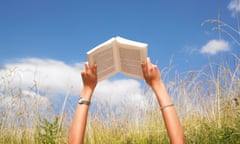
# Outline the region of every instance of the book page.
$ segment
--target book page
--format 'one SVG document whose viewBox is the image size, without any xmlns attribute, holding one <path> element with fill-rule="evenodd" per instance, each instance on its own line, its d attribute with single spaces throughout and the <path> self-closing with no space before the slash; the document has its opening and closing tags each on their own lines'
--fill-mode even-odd
<svg viewBox="0 0 240 144">
<path fill-rule="evenodd" d="M 119 47 L 120 64 L 121 68 L 121 72 L 124 74 L 137 78 L 143 78 L 142 69 L 141 64 L 146 62 L 147 55 L 146 54 L 146 49 L 132 48 L 127 48 L 120 46 L 122 47 Z"/>
<path fill-rule="evenodd" d="M 149 46 L 145 43 L 135 41 L 127 39 L 120 37 L 116 37 L 118 53 L 119 57 L 120 65 L 120 72 L 124 73 L 123 74 L 137 78 L 143 78 L 142 69 L 141 64 L 146 62 L 147 56 L 147 46 Z"/>
<path fill-rule="evenodd" d="M 109 77 L 116 73 L 117 69 L 115 65 L 116 61 L 114 57 L 115 54 L 114 50 L 114 46 L 113 41 L 109 42 L 104 44 L 99 45 L 101 46 L 96 48 L 95 49 L 88 52 L 88 58 L 89 64 L 96 64 L 97 66 L 97 71 L 98 81 L 100 81 Z"/>
</svg>

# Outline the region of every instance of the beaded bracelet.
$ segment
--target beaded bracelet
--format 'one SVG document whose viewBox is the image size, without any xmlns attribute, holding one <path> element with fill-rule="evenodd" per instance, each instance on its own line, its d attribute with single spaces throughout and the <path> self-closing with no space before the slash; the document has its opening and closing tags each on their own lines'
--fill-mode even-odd
<svg viewBox="0 0 240 144">
<path fill-rule="evenodd" d="M 169 107 L 174 106 L 174 104 L 168 104 L 170 105 L 166 105 L 162 107 L 160 107 L 160 109 L 161 111 L 166 108 Z"/>
</svg>

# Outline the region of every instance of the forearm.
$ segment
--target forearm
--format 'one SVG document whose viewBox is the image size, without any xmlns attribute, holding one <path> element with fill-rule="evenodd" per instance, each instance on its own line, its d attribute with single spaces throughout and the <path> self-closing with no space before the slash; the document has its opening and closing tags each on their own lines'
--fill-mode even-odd
<svg viewBox="0 0 240 144">
<path fill-rule="evenodd" d="M 70 129 L 69 138 L 69 144 L 82 144 L 84 140 L 85 128 L 86 128 L 88 112 L 89 108 L 89 105 L 83 104 L 78 104 L 76 108 L 76 110 L 72 121 L 72 125 Z M 85 87 L 82 91 L 81 96 L 82 97 L 87 100 L 90 101 L 91 101 L 91 96 L 93 92 L 93 90 L 86 88 Z"/>
<path fill-rule="evenodd" d="M 176 111 L 174 106 L 170 106 L 172 107 L 166 107 L 162 109 L 162 113 L 166 128 L 171 142 L 173 144 L 177 143 L 178 144 L 184 143 L 184 136 L 183 129 L 181 125 Z M 173 103 L 166 89 L 164 84 L 161 81 L 158 85 L 154 85 L 153 88 L 154 91 L 157 97 L 160 107 L 162 107 L 173 104 Z"/>
<path fill-rule="evenodd" d="M 172 100 L 171 100 L 170 96 L 169 96 L 164 84 L 162 81 L 158 82 L 157 84 L 153 84 L 152 88 L 157 98 L 158 102 L 161 108 L 162 107 L 166 105 L 172 104 Z"/>
</svg>

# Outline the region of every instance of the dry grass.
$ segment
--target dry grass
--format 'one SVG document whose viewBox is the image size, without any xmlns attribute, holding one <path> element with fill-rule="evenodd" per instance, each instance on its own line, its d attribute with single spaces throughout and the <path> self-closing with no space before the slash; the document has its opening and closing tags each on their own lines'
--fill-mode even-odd
<svg viewBox="0 0 240 144">
<path fill-rule="evenodd" d="M 198 71 L 191 71 L 180 74 L 175 74 L 174 80 L 166 80 L 168 90 L 173 99 L 185 131 L 186 143 L 192 144 L 193 143 L 240 143 L 240 59 L 234 54 L 232 61 L 219 64 L 210 63 Z M 68 129 L 71 122 L 71 114 L 69 110 L 59 115 L 55 114 L 50 104 L 43 110 L 40 101 L 35 101 L 31 106 L 21 91 L 17 86 L 10 87 L 11 81 L 7 81 L 2 77 L 0 88 L 0 103 L 8 103 L 0 108 L 0 143 L 6 144 L 15 143 L 66 143 L 68 136 Z M 110 106 L 102 110 L 101 105 L 96 105 L 96 111 L 90 114 L 85 137 L 85 143 L 112 143 L 116 144 L 121 143 L 136 143 L 140 144 L 155 143 L 168 143 L 168 139 L 167 135 L 159 107 L 153 94 L 149 88 L 146 88 L 144 92 L 148 100 L 148 106 L 144 109 L 136 107 L 135 111 L 128 110 L 126 105 L 123 104 L 122 107 L 115 108 L 118 114 L 113 113 Z M 10 71 L 6 76 L 14 78 L 14 71 Z M 37 84 L 30 88 L 37 92 Z M 6 98 L 11 97 L 12 99 Z"/>
</svg>

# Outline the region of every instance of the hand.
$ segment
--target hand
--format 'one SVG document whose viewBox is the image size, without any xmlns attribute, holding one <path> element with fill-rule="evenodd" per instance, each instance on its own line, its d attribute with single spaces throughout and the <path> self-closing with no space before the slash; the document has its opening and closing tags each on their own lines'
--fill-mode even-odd
<svg viewBox="0 0 240 144">
<path fill-rule="evenodd" d="M 163 107 L 172 103 L 171 99 L 161 79 L 161 74 L 157 66 L 157 65 L 152 64 L 149 58 L 148 58 L 146 63 L 142 65 L 143 74 L 146 82 L 149 84 L 155 93 L 156 96 L 159 103 L 160 107 Z M 170 139 L 170 143 L 176 143 L 181 144 L 179 143 L 184 143 L 184 134 L 183 129 L 177 115 L 176 111 L 174 107 L 171 107 L 171 109 L 169 108 L 165 110 L 162 111 L 162 113 L 166 128 L 167 128 L 168 135 Z"/>
<path fill-rule="evenodd" d="M 84 138 L 85 130 L 87 122 L 88 111 L 89 107 L 88 105 L 82 105 L 78 104 L 73 118 L 72 123 L 69 134 L 69 144 L 82 143 L 84 142 Z M 91 101 L 91 97 L 94 90 L 97 84 L 97 69 L 96 65 L 94 65 L 90 66 L 87 62 L 85 65 L 85 68 L 81 73 L 83 85 L 83 89 L 81 93 L 81 97 L 82 97 L 88 101 Z"/>
<path fill-rule="evenodd" d="M 87 63 L 85 65 L 85 70 L 82 71 L 81 74 L 84 87 L 85 88 L 91 88 L 89 89 L 93 91 L 95 88 L 97 84 L 97 68 L 96 64 L 95 64 L 91 66 Z"/>
<path fill-rule="evenodd" d="M 142 69 L 145 80 L 148 84 L 150 86 L 154 89 L 156 87 L 160 86 L 161 82 L 162 82 L 161 79 L 161 74 L 158 68 L 158 66 L 151 63 L 150 58 L 147 58 L 147 62 L 144 64 L 142 64 Z"/>
</svg>

